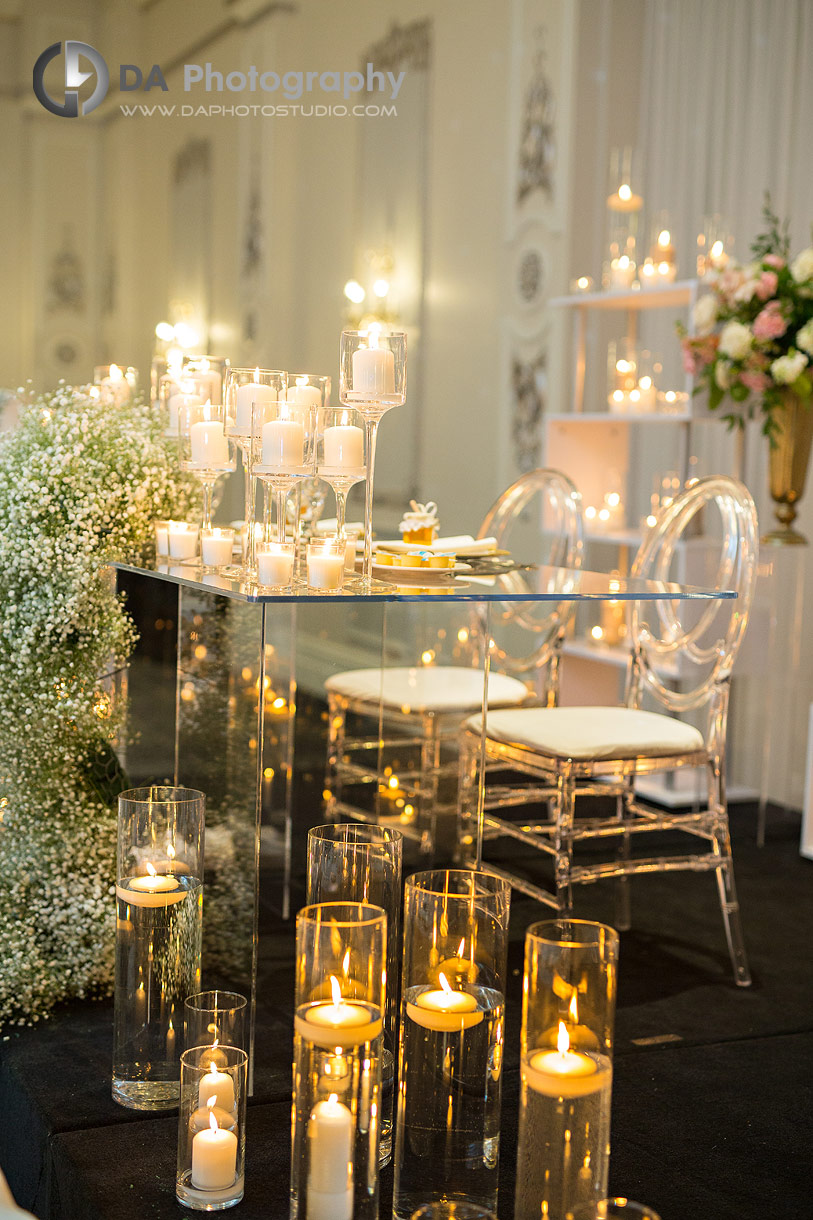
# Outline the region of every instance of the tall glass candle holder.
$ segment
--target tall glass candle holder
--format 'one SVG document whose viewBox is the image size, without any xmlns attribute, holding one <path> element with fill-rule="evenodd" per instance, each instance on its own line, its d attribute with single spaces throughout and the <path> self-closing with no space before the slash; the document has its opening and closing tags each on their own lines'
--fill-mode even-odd
<svg viewBox="0 0 813 1220">
<path fill-rule="evenodd" d="M 94 384 L 98 387 L 100 401 L 115 405 L 121 405 L 127 402 L 132 398 L 138 387 L 138 373 L 135 368 L 112 363 L 108 365 L 102 365 L 94 367 Z"/>
<path fill-rule="evenodd" d="M 377 1220 L 381 1060 L 386 967 L 386 914 L 378 906 L 356 903 L 323 903 L 302 908 L 297 917 L 291 1188 L 291 1220 Z"/>
<path fill-rule="evenodd" d="M 521 1082 L 515 1220 L 537 1220 L 540 1215 L 563 1217 L 575 1214 L 580 1208 L 597 1207 L 605 1197 L 608 1173 L 613 1034 L 619 937 L 611 927 L 588 921 L 561 919 L 533 924 L 526 933 L 521 1044 Z"/>
<path fill-rule="evenodd" d="M 182 408 L 188 411 L 190 408 L 203 406 L 205 399 L 199 396 L 195 382 L 185 378 L 181 369 L 173 366 L 159 379 L 159 406 L 164 410 L 165 435 L 178 441 L 179 435 L 179 412 Z"/>
<path fill-rule="evenodd" d="M 638 151 L 629 147 L 611 149 L 609 166 L 607 204 L 607 246 L 608 256 L 603 269 L 603 286 L 611 290 L 630 290 L 635 279 L 636 273 L 638 227 L 643 200 L 639 192 L 640 170 Z"/>
<path fill-rule="evenodd" d="M 657 397 L 656 372 L 659 362 L 649 351 L 636 348 L 635 344 L 628 339 L 610 341 L 608 348 L 608 407 L 611 412 L 617 414 L 647 414 L 657 411 Z"/>
<path fill-rule="evenodd" d="M 354 901 L 380 906 L 387 914 L 387 986 L 382 1063 L 382 1088 L 380 1112 L 380 1165 L 388 1164 L 392 1154 L 394 1075 L 394 1057 L 397 1039 L 399 941 L 403 839 L 401 832 L 393 829 L 352 823 L 317 826 L 308 831 L 307 902 Z"/>
<path fill-rule="evenodd" d="M 734 246 L 734 237 L 730 221 L 718 213 L 704 218 L 701 231 L 697 237 L 697 277 L 702 279 L 711 274 L 723 271 L 731 260 Z"/>
<path fill-rule="evenodd" d="M 642 290 L 652 290 L 674 282 L 677 276 L 677 263 L 669 216 L 666 211 L 662 210 L 656 214 L 651 229 L 648 253 L 639 271 L 639 278 Z"/>
<path fill-rule="evenodd" d="M 117 900 L 112 1098 L 127 1108 L 150 1110 L 170 1108 L 178 1104 L 179 1054 L 185 998 L 199 989 L 202 919 L 203 838 L 205 798 L 201 791 L 176 787 L 154 786 L 127 790 L 118 797 Z"/>
<path fill-rule="evenodd" d="M 406 398 L 406 333 L 398 330 L 382 335 L 380 327 L 371 326 L 365 331 L 346 330 L 342 332 L 340 354 L 340 401 L 346 406 L 355 408 L 364 421 L 366 462 L 364 571 L 364 581 L 369 586 L 372 581 L 372 520 L 376 440 L 379 423 L 384 414 L 393 407 L 403 405 Z"/>
<path fill-rule="evenodd" d="M 254 471 L 265 488 L 263 541 L 271 541 L 271 493 L 274 493 L 276 504 L 277 542 L 286 542 L 286 514 L 288 493 L 298 484 L 315 474 L 317 410 L 311 405 L 303 405 L 285 400 L 254 405 L 252 433 L 255 448 Z"/>
<path fill-rule="evenodd" d="M 215 404 L 208 401 L 200 404 L 200 394 L 189 396 L 194 401 L 179 405 L 178 418 L 179 452 L 181 469 L 193 473 L 202 483 L 203 489 L 202 530 L 210 530 L 212 526 L 212 500 L 214 487 L 218 478 L 235 470 L 235 462 L 231 455 L 225 428 L 226 417 L 223 404 Z"/>
<path fill-rule="evenodd" d="M 501 1080 L 510 887 L 506 881 L 491 874 L 456 869 L 424 872 L 407 879 L 405 889 L 403 962 L 393 1216 L 408 1220 L 419 1205 L 436 1200 L 469 1201 L 488 1209 L 497 1207 Z"/>
<path fill-rule="evenodd" d="M 244 537 L 245 543 L 243 559 L 245 568 L 252 570 L 256 567 L 255 534 L 252 527 L 256 519 L 256 481 L 253 468 L 256 448 L 260 440 L 259 433 L 255 438 L 251 430 L 255 424 L 260 431 L 265 420 L 262 406 L 286 398 L 289 377 L 286 371 L 261 369 L 257 366 L 253 369 L 246 367 L 230 367 L 225 376 L 224 395 L 227 434 L 232 437 L 241 453 L 244 472 L 244 521 L 247 527 Z"/>
<path fill-rule="evenodd" d="M 364 422 L 359 412 L 346 407 L 327 409 L 324 413 L 324 428 L 321 435 L 318 451 L 317 470 L 318 476 L 331 486 L 336 500 L 336 533 L 339 538 L 345 539 L 346 506 L 347 494 L 354 485 L 366 479 Z"/>
<path fill-rule="evenodd" d="M 222 1046 L 231 1046 L 247 1050 L 246 1024 L 247 998 L 234 992 L 215 989 L 196 993 L 187 997 L 184 1003 L 184 1048 L 216 1043 Z"/>
<path fill-rule="evenodd" d="M 181 1056 L 179 1123 L 176 1183 L 176 1199 L 191 1210 L 212 1211 L 230 1208 L 241 1201 L 244 1191 L 245 1129 L 247 1089 L 247 1055 L 245 1050 L 229 1045 L 200 1045 L 187 1049 Z"/>
</svg>

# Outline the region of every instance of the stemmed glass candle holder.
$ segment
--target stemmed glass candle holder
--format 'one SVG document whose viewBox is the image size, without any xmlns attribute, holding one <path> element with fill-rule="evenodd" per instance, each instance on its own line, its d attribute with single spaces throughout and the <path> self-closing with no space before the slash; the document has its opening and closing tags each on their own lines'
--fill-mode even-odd
<svg viewBox="0 0 813 1220">
<path fill-rule="evenodd" d="M 264 418 L 263 406 L 285 398 L 288 385 L 288 375 L 285 371 L 231 366 L 226 373 L 224 392 L 227 434 L 233 438 L 242 455 L 245 481 L 244 486 L 244 520 L 246 524 L 244 562 L 245 568 L 254 569 L 256 562 L 254 524 L 256 518 L 256 485 L 253 470 L 255 453 L 260 441 L 260 434 Z M 252 429 L 256 422 L 258 434 L 254 437 Z"/>
<path fill-rule="evenodd" d="M 377 1220 L 381 1063 L 386 964 L 386 915 L 380 907 L 368 904 L 331 902 L 304 907 L 297 916 L 292 1131 L 291 1220 Z"/>
<path fill-rule="evenodd" d="M 337 538 L 345 539 L 346 506 L 347 494 L 356 483 L 366 479 L 365 452 L 365 437 L 362 418 L 357 411 L 344 407 L 327 410 L 324 414 L 325 424 L 319 447 L 317 470 L 319 476 L 333 488 L 336 501 Z"/>
<path fill-rule="evenodd" d="M 521 1082 L 515 1220 L 538 1220 L 538 1216 L 565 1217 L 592 1206 L 596 1210 L 606 1194 L 608 1172 L 613 1033 L 619 936 L 612 928 L 587 921 L 562 919 L 533 924 L 526 933 L 521 1044 Z"/>
<path fill-rule="evenodd" d="M 638 191 L 641 176 L 638 151 L 629 147 L 611 149 L 609 168 L 607 204 L 607 238 L 608 258 L 603 269 L 603 287 L 613 290 L 630 290 L 636 274 L 638 223 L 644 201 Z"/>
<path fill-rule="evenodd" d="M 372 579 L 372 520 L 375 456 L 378 426 L 383 415 L 393 407 L 403 405 L 406 397 L 406 333 L 399 331 L 382 334 L 379 326 L 370 326 L 366 331 L 342 331 L 340 357 L 341 364 L 340 401 L 346 406 L 355 408 L 364 421 L 366 470 L 364 566 L 364 581 L 369 585 Z"/>
<path fill-rule="evenodd" d="M 211 1211 L 228 1209 L 241 1201 L 244 1191 L 245 1127 L 247 1087 L 247 1055 L 245 1050 L 229 1045 L 198 1045 L 185 1050 L 181 1057 L 181 1071 L 176 1193 L 177 1200 L 192 1210 Z"/>
<path fill-rule="evenodd" d="M 417 1206 L 432 1201 L 469 1201 L 487 1209 L 497 1207 L 501 1080 L 510 887 L 506 881 L 491 874 L 455 869 L 417 873 L 405 885 L 404 939 L 395 1156 L 394 1217 L 409 1220 Z"/>
<path fill-rule="evenodd" d="M 184 1048 L 190 1048 L 209 1044 L 215 1047 L 214 1060 L 219 1068 L 224 1061 L 222 1053 L 217 1054 L 217 1047 L 230 1046 L 246 1050 L 246 1019 L 247 999 L 238 993 L 215 989 L 196 993 L 187 997 L 184 1003 Z"/>
<path fill-rule="evenodd" d="M 102 365 L 94 367 L 94 384 L 98 387 L 100 401 L 109 403 L 113 405 L 121 405 L 129 401 L 137 389 L 138 381 L 138 371 L 134 368 L 112 363 L 108 365 Z"/>
<path fill-rule="evenodd" d="M 204 795 L 197 790 L 174 787 L 155 786 L 127 790 L 118 797 L 117 903 L 112 1094 L 115 1101 L 129 1108 L 154 1110 L 173 1107 L 178 1103 L 179 1053 L 184 1000 L 199 987 L 201 957 Z"/>
<path fill-rule="evenodd" d="M 382 1067 L 382 1092 L 380 1112 L 380 1166 L 391 1160 L 394 1075 L 394 1054 L 397 1036 L 399 939 L 403 835 L 398 830 L 357 824 L 331 824 L 311 828 L 308 833 L 307 896 L 309 903 L 333 901 L 357 901 L 380 906 L 387 914 L 387 988 Z"/>
<path fill-rule="evenodd" d="M 252 430 L 255 447 L 259 436 L 259 461 L 255 455 L 254 472 L 264 485 L 265 493 L 263 538 L 265 542 L 270 541 L 271 528 L 270 493 L 274 491 L 276 503 L 277 541 L 284 542 L 286 538 L 286 510 L 288 493 L 300 482 L 315 474 L 315 447 L 317 411 L 312 405 L 301 405 L 284 399 L 261 404 L 255 403 Z"/>
<path fill-rule="evenodd" d="M 218 478 L 235 470 L 235 461 L 230 455 L 228 439 L 225 430 L 225 414 L 223 405 L 206 402 L 179 405 L 178 416 L 178 426 L 180 461 L 181 469 L 195 474 L 203 485 L 203 506 L 201 528 L 210 531 L 212 524 L 212 499 L 214 487 Z"/>
<path fill-rule="evenodd" d="M 182 370 L 176 367 L 168 370 L 159 380 L 159 404 L 165 412 L 165 435 L 175 439 L 179 437 L 179 411 L 183 409 L 187 410 L 193 407 L 202 407 L 206 400 L 199 395 L 196 383 L 192 380 L 185 377 Z"/>
</svg>

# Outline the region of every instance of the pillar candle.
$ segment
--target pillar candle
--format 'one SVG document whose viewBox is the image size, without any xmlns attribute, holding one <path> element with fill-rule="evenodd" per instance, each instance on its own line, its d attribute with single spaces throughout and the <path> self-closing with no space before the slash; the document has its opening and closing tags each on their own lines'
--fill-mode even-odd
<svg viewBox="0 0 813 1220">
<path fill-rule="evenodd" d="M 267 422 L 262 428 L 262 465 L 283 468 L 301 467 L 304 462 L 304 444 L 305 436 L 303 424 L 298 420 L 282 418 Z"/>
<path fill-rule="evenodd" d="M 229 460 L 228 444 L 225 434 L 223 422 L 217 420 L 203 420 L 192 425 L 190 431 L 191 459 L 195 464 L 209 468 L 213 468 L 227 464 Z"/>
<path fill-rule="evenodd" d="M 237 387 L 235 398 L 235 427 L 242 432 L 249 432 L 252 427 L 252 404 L 257 403 L 265 405 L 277 401 L 277 390 L 272 386 L 262 384 L 256 381 L 252 381 L 248 384 Z M 254 426 L 261 423 L 261 417 Z"/>
<path fill-rule="evenodd" d="M 354 394 L 367 393 L 378 396 L 395 393 L 395 379 L 394 354 L 389 349 L 372 346 L 367 348 L 359 348 L 352 354 L 352 375 L 353 381 L 352 390 Z"/>
<path fill-rule="evenodd" d="M 211 1115 L 209 1128 L 199 1132 L 193 1137 L 191 1182 L 193 1187 L 202 1190 L 216 1190 L 231 1186 L 235 1179 L 238 1141 L 235 1133 L 218 1127 L 215 1118 Z"/>
<path fill-rule="evenodd" d="M 316 1104 L 308 1122 L 309 1160 L 309 1172 L 307 1198 L 307 1220 L 351 1220 L 353 1212 L 352 1158 L 354 1135 L 353 1117 L 349 1108 L 339 1101 L 336 1094 L 331 1094 L 327 1100 Z"/>
<path fill-rule="evenodd" d="M 363 430 L 355 425 L 341 424 L 326 428 L 324 434 L 324 464 L 326 468 L 340 469 L 361 468 L 364 464 L 364 437 Z"/>
</svg>

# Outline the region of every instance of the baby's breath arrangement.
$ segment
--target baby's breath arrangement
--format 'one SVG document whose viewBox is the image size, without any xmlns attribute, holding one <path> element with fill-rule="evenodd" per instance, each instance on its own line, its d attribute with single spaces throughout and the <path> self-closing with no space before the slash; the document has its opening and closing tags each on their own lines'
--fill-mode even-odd
<svg viewBox="0 0 813 1220">
<path fill-rule="evenodd" d="M 139 401 L 114 406 L 100 401 L 89 387 L 60 386 L 56 393 L 28 398 L 18 429 L 0 438 L 0 884 L 0 1025 L 39 1019 L 60 999 L 109 992 L 112 980 L 113 921 L 112 888 L 115 877 L 115 795 L 126 783 L 112 748 L 122 713 L 101 680 L 127 661 L 136 637 L 106 565 L 113 559 L 138 560 L 150 544 L 154 518 L 184 515 L 196 502 L 197 490 L 182 476 L 158 415 Z"/>
</svg>

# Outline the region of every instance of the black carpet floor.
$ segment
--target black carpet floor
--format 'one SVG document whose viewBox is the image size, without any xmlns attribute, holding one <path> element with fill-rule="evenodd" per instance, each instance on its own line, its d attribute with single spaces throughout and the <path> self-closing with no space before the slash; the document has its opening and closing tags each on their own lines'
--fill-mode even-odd
<svg viewBox="0 0 813 1220">
<path fill-rule="evenodd" d="M 813 1215 L 810 1186 L 813 1115 L 813 863 L 798 857 L 799 817 L 773 810 L 765 849 L 755 846 L 755 810 L 743 806 L 732 811 L 737 878 L 754 985 L 742 990 L 733 984 L 713 877 L 676 873 L 635 879 L 632 888 L 634 930 L 621 936 L 610 1189 L 651 1205 L 667 1220 L 796 1220 Z M 7 1031 L 0 1045 L 0 1162 L 20 1203 L 47 1220 L 160 1220 L 185 1214 L 173 1199 L 177 1119 L 140 1116 L 114 1105 L 109 1090 L 112 1025 L 110 1004 L 65 1005 L 43 1027 Z M 255 1090 L 248 1117 L 246 1197 L 236 1214 L 248 1220 L 284 1220 L 288 1213 L 291 1024 L 293 929 L 268 918 L 264 939 Z M 512 908 L 499 1215 L 504 1220 L 512 1215 L 518 1093 L 519 997 L 524 929 L 545 914 L 532 902 L 516 896 Z M 613 921 L 610 887 L 594 886 L 578 891 L 578 915 Z M 389 1215 L 391 1168 L 382 1175 L 381 1217 Z"/>
</svg>

